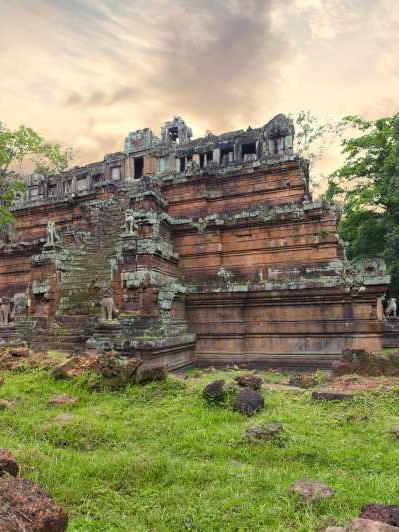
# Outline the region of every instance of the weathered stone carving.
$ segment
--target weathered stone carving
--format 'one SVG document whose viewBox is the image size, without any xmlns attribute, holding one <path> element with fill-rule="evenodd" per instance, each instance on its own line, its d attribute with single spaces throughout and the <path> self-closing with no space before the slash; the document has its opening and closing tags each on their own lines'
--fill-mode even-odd
<svg viewBox="0 0 399 532">
<path fill-rule="evenodd" d="M 0 300 L 0 326 L 8 326 L 11 321 L 13 317 L 13 303 L 11 299 L 6 297 L 2 297 Z"/>
<path fill-rule="evenodd" d="M 266 124 L 262 130 L 262 147 L 263 155 L 274 155 L 288 153 L 292 154 L 293 150 L 294 128 L 293 121 L 284 115 L 283 114 L 279 114 Z"/>
<path fill-rule="evenodd" d="M 132 236 L 136 236 L 138 232 L 139 227 L 137 223 L 134 215 L 132 211 L 131 210 L 127 210 L 125 214 L 125 227 L 126 233 Z"/>
<path fill-rule="evenodd" d="M 56 230 L 55 222 L 50 220 L 47 223 L 47 240 L 46 245 L 51 246 L 52 246 L 60 242 L 60 239 L 58 234 Z"/>
<path fill-rule="evenodd" d="M 396 298 L 390 298 L 388 302 L 388 303 L 387 307 L 385 311 L 385 315 L 387 318 L 391 317 L 396 318 L 397 316 L 397 305 Z"/>
<path fill-rule="evenodd" d="M 101 316 L 104 321 L 111 321 L 116 317 L 117 313 L 118 313 L 116 308 L 115 307 L 114 298 L 111 296 L 104 296 L 101 300 Z"/>
</svg>

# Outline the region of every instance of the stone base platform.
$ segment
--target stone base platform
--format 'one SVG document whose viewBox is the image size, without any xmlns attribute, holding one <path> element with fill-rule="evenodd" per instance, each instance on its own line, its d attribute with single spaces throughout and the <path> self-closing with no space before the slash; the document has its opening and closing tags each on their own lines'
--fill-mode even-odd
<svg viewBox="0 0 399 532">
<path fill-rule="evenodd" d="M 383 325 L 384 329 L 383 338 L 383 348 L 399 348 L 399 318 L 390 318 L 383 321 Z"/>
<path fill-rule="evenodd" d="M 333 362 L 340 360 L 342 355 L 339 353 L 324 354 L 318 353 L 276 353 L 272 354 L 264 353 L 244 353 L 240 354 L 234 353 L 197 353 L 196 358 L 196 366 L 201 367 L 222 367 L 236 365 L 245 365 L 252 369 L 280 369 L 296 371 L 313 371 L 319 369 L 326 370 L 330 369 Z"/>
</svg>

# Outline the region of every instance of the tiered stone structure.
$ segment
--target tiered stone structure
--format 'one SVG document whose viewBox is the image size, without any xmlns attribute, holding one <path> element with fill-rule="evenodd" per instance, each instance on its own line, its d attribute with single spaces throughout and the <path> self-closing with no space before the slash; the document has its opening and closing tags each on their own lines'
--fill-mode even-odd
<svg viewBox="0 0 399 532">
<path fill-rule="evenodd" d="M 382 346 L 383 317 L 381 300 L 390 281 L 380 260 L 354 265 L 345 258 L 345 248 L 337 235 L 338 210 L 332 205 L 313 200 L 309 191 L 308 163 L 293 153 L 294 129 L 291 120 L 280 114 L 263 127 L 193 139 L 191 130 L 179 116 L 164 125 L 159 139 L 148 128 L 128 134 L 123 151 L 105 156 L 104 160 L 48 178 L 31 176 L 26 199 L 17 199 L 14 208 L 16 223 L 0 247 L 0 294 L 5 316 L 0 335 L 6 343 L 24 337 L 37 347 L 115 349 L 123 353 L 142 356 L 150 363 L 164 363 L 172 369 L 195 363 L 217 365 L 239 363 L 277 367 L 326 367 L 346 349 L 378 349 Z"/>
</svg>

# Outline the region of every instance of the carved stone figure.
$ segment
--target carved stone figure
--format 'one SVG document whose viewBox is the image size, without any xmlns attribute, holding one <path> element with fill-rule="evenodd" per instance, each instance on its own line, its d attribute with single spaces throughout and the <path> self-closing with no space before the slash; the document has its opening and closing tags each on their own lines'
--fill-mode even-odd
<svg viewBox="0 0 399 532">
<path fill-rule="evenodd" d="M 104 296 L 101 300 L 101 309 L 102 319 L 105 321 L 112 321 L 115 316 L 117 315 L 117 311 L 115 307 L 114 300 L 115 299 L 111 296 Z"/>
<path fill-rule="evenodd" d="M 13 306 L 12 301 L 8 298 L 4 297 L 0 299 L 0 324 L 1 326 L 5 326 L 9 325 L 10 321 L 12 320 L 12 316 Z"/>
<path fill-rule="evenodd" d="M 57 233 L 55 223 L 54 221 L 48 221 L 47 226 L 47 245 L 53 245 L 61 241 Z"/>
<path fill-rule="evenodd" d="M 125 214 L 125 225 L 126 233 L 130 234 L 131 235 L 137 235 L 138 225 L 132 212 L 133 211 L 127 210 Z"/>
<path fill-rule="evenodd" d="M 385 312 L 385 315 L 387 318 L 390 317 L 396 318 L 397 316 L 397 307 L 396 298 L 390 298 L 388 302 L 388 305 Z"/>
</svg>

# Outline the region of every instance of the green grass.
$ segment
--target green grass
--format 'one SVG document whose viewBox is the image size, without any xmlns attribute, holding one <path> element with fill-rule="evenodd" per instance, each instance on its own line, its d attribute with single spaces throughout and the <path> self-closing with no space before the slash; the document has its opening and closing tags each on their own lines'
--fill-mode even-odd
<svg viewBox="0 0 399 532">
<path fill-rule="evenodd" d="M 237 373 L 192 374 L 186 382 L 171 376 L 165 383 L 153 383 L 143 387 L 132 386 L 121 392 L 93 392 L 81 381 L 66 382 L 56 381 L 45 371 L 5 374 L 6 383 L 0 388 L 0 399 L 15 399 L 15 406 L 0 413 L 0 446 L 12 449 L 21 466 L 21 476 L 37 481 L 70 513 L 70 531 L 228 531 L 289 530 L 310 531 L 357 516 L 362 504 L 370 502 L 398 504 L 399 444 L 389 433 L 390 426 L 399 423 L 399 397 L 393 391 L 384 395 L 367 393 L 354 402 L 332 403 L 311 402 L 310 392 L 280 391 L 263 391 L 267 405 L 263 412 L 250 419 L 223 407 L 206 405 L 201 398 L 201 391 L 205 383 L 222 376 L 231 381 Z M 337 491 L 332 500 L 305 506 L 286 492 L 291 481 L 305 478 L 322 480 Z M 289 434 L 289 441 L 283 448 L 269 443 L 258 445 L 242 442 L 241 437 L 247 428 L 261 422 L 282 422 Z M 52 394 L 69 393 L 80 398 L 75 406 L 49 407 L 47 403 Z M 61 426 L 52 422 L 62 411 L 71 413 L 77 417 Z"/>
</svg>

